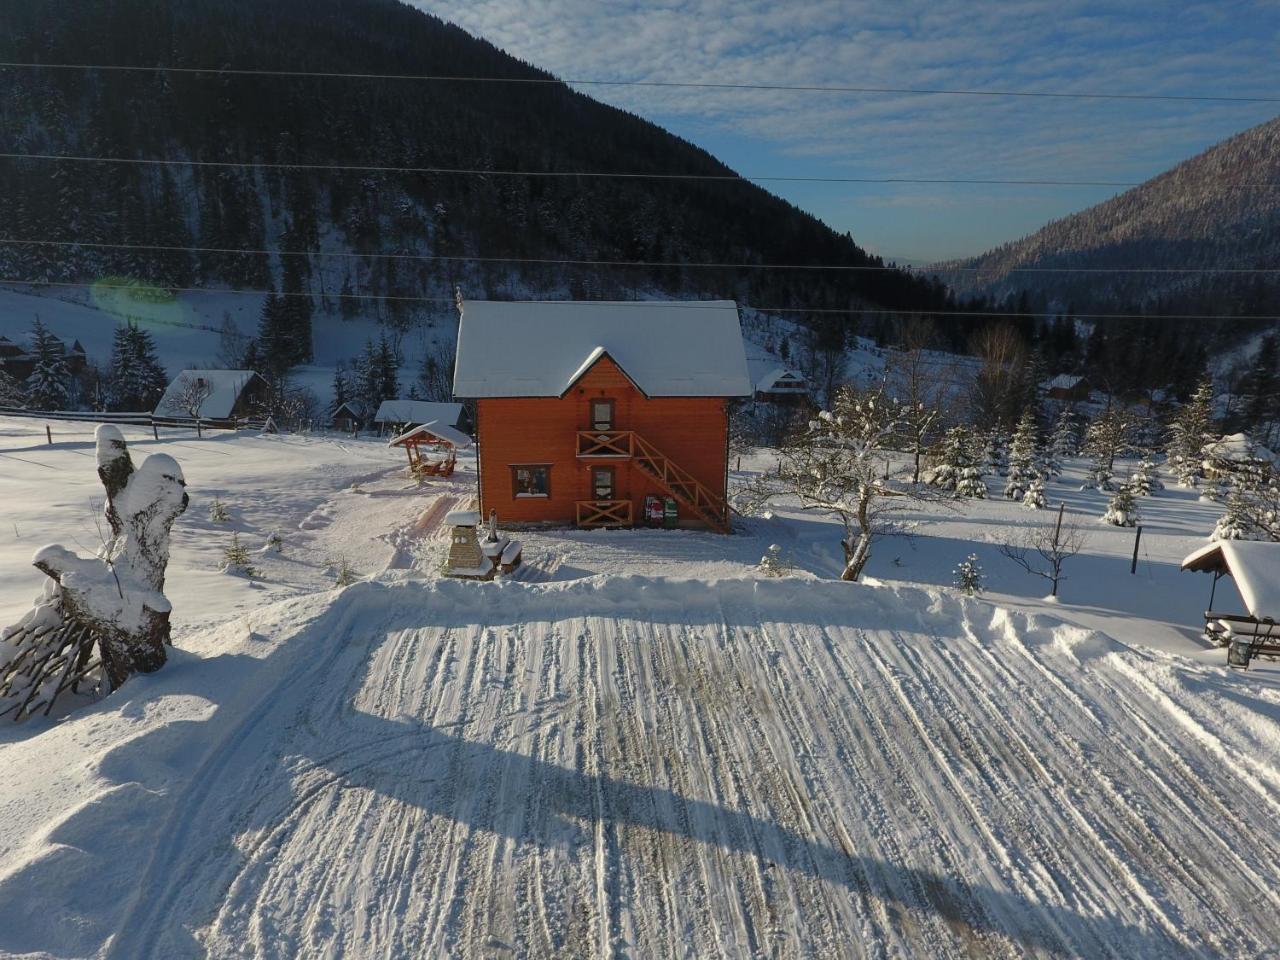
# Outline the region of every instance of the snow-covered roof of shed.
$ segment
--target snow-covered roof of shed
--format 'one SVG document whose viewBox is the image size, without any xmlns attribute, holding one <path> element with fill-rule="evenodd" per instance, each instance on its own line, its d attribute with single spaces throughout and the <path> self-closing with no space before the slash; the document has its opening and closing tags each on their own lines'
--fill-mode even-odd
<svg viewBox="0 0 1280 960">
<path fill-rule="evenodd" d="M 171 403 L 182 395 L 188 382 L 203 380 L 208 387 L 209 393 L 198 408 L 198 415 L 207 418 L 227 418 L 231 416 L 238 398 L 249 380 L 257 376 L 254 370 L 207 370 L 191 369 L 180 372 L 169 384 L 153 412 L 158 416 L 186 416 L 189 411 L 176 409 Z"/>
<path fill-rule="evenodd" d="M 1245 433 L 1236 433 L 1206 444 L 1201 451 L 1206 457 L 1229 461 L 1244 461 L 1255 458 L 1266 461 L 1277 462 L 1277 455 L 1266 448 L 1252 442 Z"/>
<path fill-rule="evenodd" d="M 736 304 L 732 301 L 514 301 L 465 301 L 462 306 L 453 393 L 462 398 L 560 396 L 606 352 L 648 396 L 696 396 L 729 397 L 749 396 L 752 392 Z"/>
<path fill-rule="evenodd" d="M 1280 543 L 1259 541 L 1225 540 L 1210 543 L 1187 556 L 1180 565 L 1183 570 L 1211 570 L 1224 568 L 1231 576 L 1251 616 L 1261 619 L 1265 617 L 1280 619 Z"/>
<path fill-rule="evenodd" d="M 402 423 L 421 423 L 434 422 L 453 426 L 458 423 L 462 412 L 462 405 L 458 403 L 399 399 L 381 401 L 374 418 L 375 422 Z"/>
<path fill-rule="evenodd" d="M 1084 376 L 1067 374 L 1059 374 L 1051 379 L 1048 383 L 1048 389 L 1071 389 L 1077 386 L 1084 380 Z"/>
<path fill-rule="evenodd" d="M 470 437 L 451 426 L 434 421 L 414 427 L 388 441 L 388 445 L 397 445 L 418 436 L 429 436 L 446 441 L 459 449 L 469 447 L 472 442 Z"/>
</svg>

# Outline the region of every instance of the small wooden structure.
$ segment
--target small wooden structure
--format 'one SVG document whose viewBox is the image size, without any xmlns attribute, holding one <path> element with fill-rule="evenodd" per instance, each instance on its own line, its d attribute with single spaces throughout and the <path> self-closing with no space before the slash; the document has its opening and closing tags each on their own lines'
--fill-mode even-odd
<svg viewBox="0 0 1280 960">
<path fill-rule="evenodd" d="M 496 514 L 491 513 L 483 538 L 479 533 L 480 515 L 478 511 L 452 511 L 445 518 L 445 523 L 452 528 L 449 553 L 444 572 L 447 576 L 465 579 L 492 580 L 497 573 L 510 573 L 522 563 L 521 542 L 499 535 L 496 524 Z"/>
<path fill-rule="evenodd" d="M 1211 573 L 1213 577 L 1209 608 L 1205 613 L 1205 636 L 1218 644 L 1228 646 L 1228 665 L 1246 667 L 1255 656 L 1280 656 L 1280 552 L 1280 543 L 1236 540 L 1214 541 L 1187 556 L 1180 565 L 1182 570 Z M 1213 611 L 1217 581 L 1224 576 L 1231 576 L 1248 612 L 1244 614 Z"/>
<path fill-rule="evenodd" d="M 1085 377 L 1077 375 L 1061 374 L 1052 378 L 1047 385 L 1047 396 L 1051 399 L 1071 401 L 1088 401 L 1091 389 L 1091 385 Z"/>
<path fill-rule="evenodd" d="M 415 427 L 389 441 L 389 446 L 397 446 L 405 449 L 408 459 L 410 473 L 421 482 L 428 477 L 449 477 L 455 470 L 458 450 L 471 446 L 471 438 L 449 425 L 432 422 Z"/>
</svg>

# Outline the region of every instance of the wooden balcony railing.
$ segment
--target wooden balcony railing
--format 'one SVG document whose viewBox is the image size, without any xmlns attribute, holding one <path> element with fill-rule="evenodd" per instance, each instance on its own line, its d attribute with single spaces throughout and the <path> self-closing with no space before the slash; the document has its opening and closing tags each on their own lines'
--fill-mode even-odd
<svg viewBox="0 0 1280 960">
<path fill-rule="evenodd" d="M 596 457 L 601 458 L 630 458 L 633 454 L 633 445 L 634 432 L 614 430 L 610 431 L 577 431 L 577 457 L 582 458 Z"/>
<path fill-rule="evenodd" d="M 633 523 L 633 503 L 629 500 L 588 500 L 576 502 L 576 522 L 578 527 L 590 528 L 597 527 L 630 527 Z"/>
</svg>

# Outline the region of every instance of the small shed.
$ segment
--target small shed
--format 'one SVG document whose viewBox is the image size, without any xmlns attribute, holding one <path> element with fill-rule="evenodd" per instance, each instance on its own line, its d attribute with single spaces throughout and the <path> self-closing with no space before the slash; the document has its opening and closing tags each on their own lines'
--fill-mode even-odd
<svg viewBox="0 0 1280 960">
<path fill-rule="evenodd" d="M 465 433 L 469 426 L 462 403 L 396 399 L 381 401 L 373 419 L 382 432 L 390 431 L 401 433 L 412 427 L 430 423 L 452 427 Z"/>
<path fill-rule="evenodd" d="M 1217 642 L 1229 645 L 1228 663 L 1244 667 L 1256 655 L 1280 655 L 1280 632 L 1276 629 L 1280 616 L 1280 543 L 1238 540 L 1213 541 L 1188 555 L 1181 564 L 1181 570 L 1213 574 L 1213 582 L 1208 609 L 1205 613 L 1205 635 Z M 1231 576 L 1248 613 L 1224 613 L 1213 610 L 1217 581 L 1224 576 Z"/>
<path fill-rule="evenodd" d="M 154 412 L 157 417 L 178 417 L 197 416 L 203 419 L 230 419 L 250 416 L 255 405 L 265 400 L 270 388 L 264 378 L 252 370 L 208 370 L 190 369 L 180 372 L 167 387 Z"/>
<path fill-rule="evenodd" d="M 450 476 L 455 469 L 458 450 L 471 446 L 471 438 L 453 427 L 435 422 L 431 422 L 414 427 L 390 440 L 387 445 L 400 447 L 406 451 L 410 472 L 421 481 L 430 476 Z"/>
<path fill-rule="evenodd" d="M 1053 399 L 1071 401 L 1087 401 L 1092 387 L 1085 377 L 1077 375 L 1061 374 L 1052 378 L 1047 385 L 1047 396 Z"/>
<path fill-rule="evenodd" d="M 356 401 L 344 401 L 333 410 L 331 417 L 331 428 L 337 430 L 348 433 L 354 433 L 363 426 L 367 418 L 363 405 Z"/>
</svg>

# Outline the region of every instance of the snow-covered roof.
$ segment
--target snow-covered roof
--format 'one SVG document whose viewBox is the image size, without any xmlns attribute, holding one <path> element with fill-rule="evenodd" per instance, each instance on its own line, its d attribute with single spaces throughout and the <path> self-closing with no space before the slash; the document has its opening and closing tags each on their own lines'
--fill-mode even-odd
<svg viewBox="0 0 1280 960">
<path fill-rule="evenodd" d="M 1183 570 L 1209 571 L 1225 569 L 1231 576 L 1251 616 L 1261 619 L 1265 617 L 1280 619 L 1280 543 L 1242 540 L 1225 540 L 1210 543 L 1187 556 L 1180 565 Z"/>
<path fill-rule="evenodd" d="M 793 369 L 783 366 L 774 365 L 766 367 L 759 366 L 754 362 L 750 362 L 751 374 L 755 390 L 759 392 L 773 392 L 781 390 L 785 391 L 802 392 L 808 389 L 808 381 L 801 373 Z"/>
<path fill-rule="evenodd" d="M 1061 374 L 1052 378 L 1047 385 L 1049 389 L 1072 389 L 1078 386 L 1084 381 L 1084 377 L 1079 375 Z"/>
<path fill-rule="evenodd" d="M 480 521 L 480 515 L 478 511 L 466 510 L 457 510 L 447 513 L 444 519 L 444 523 L 448 526 L 477 526 Z"/>
<path fill-rule="evenodd" d="M 1276 462 L 1276 454 L 1266 448 L 1252 442 L 1245 433 L 1238 433 L 1224 436 L 1220 439 L 1205 445 L 1202 449 L 1203 455 L 1207 458 L 1226 461 L 1246 461 L 1253 459 Z"/>
<path fill-rule="evenodd" d="M 645 394 L 652 396 L 748 396 L 752 393 L 736 304 L 731 301 L 557 301 L 529 302 L 467 301 L 462 305 L 453 393 L 460 397 L 514 397 L 559 396 L 606 352 Z"/>
<path fill-rule="evenodd" d="M 456 426 L 461 416 L 463 406 L 458 403 L 396 399 L 382 401 L 374 417 L 375 422 L 420 424 L 430 422 Z"/>
<path fill-rule="evenodd" d="M 389 441 L 387 445 L 397 445 L 414 437 L 421 435 L 433 437 L 446 441 L 458 448 L 470 447 L 472 441 L 470 437 L 451 426 L 434 421 L 414 427 Z"/>
<path fill-rule="evenodd" d="M 187 416 L 189 411 L 177 408 L 170 403 L 182 395 L 188 383 L 203 380 L 209 390 L 209 394 L 201 403 L 198 409 L 198 416 L 210 418 L 229 418 L 240 395 L 249 381 L 258 376 L 254 370 L 201 370 L 193 369 L 182 371 L 169 384 L 154 411 L 156 416 Z"/>
</svg>

